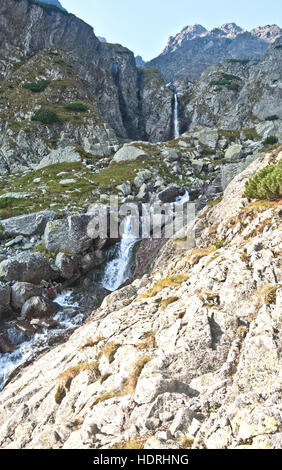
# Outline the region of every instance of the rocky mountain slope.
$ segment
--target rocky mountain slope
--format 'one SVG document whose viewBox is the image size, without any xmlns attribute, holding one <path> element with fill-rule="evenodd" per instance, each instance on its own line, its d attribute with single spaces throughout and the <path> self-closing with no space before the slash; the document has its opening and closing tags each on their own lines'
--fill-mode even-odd
<svg viewBox="0 0 282 470">
<path fill-rule="evenodd" d="M 57 346 L 14 374 L 0 395 L 0 448 L 161 448 L 281 448 L 281 379 L 279 375 L 281 356 L 281 204 L 279 200 L 250 202 L 244 196 L 245 182 L 259 170 L 282 159 L 281 147 L 260 156 L 226 188 L 223 198 L 204 208 L 192 224 L 195 234 L 195 248 L 189 249 L 183 237 L 187 231 L 178 234 L 163 247 L 147 275 L 107 297 L 100 308 L 63 344 Z"/>
<path fill-rule="evenodd" d="M 174 37 L 170 37 L 164 51 L 156 58 L 150 61 L 147 65 L 157 67 L 162 73 L 167 81 L 172 81 L 179 77 L 183 76 L 187 77 L 191 80 L 197 80 L 205 69 L 209 66 L 227 59 L 253 60 L 261 58 L 268 47 L 272 43 L 281 36 L 282 32 L 281 28 L 276 25 L 270 25 L 253 29 L 249 32 L 232 23 L 227 23 L 208 32 L 202 25 L 187 26 L 178 34 Z"/>
<path fill-rule="evenodd" d="M 182 130 L 194 130 L 199 124 L 205 126 L 236 130 L 244 128 L 255 128 L 260 132 L 269 130 L 269 134 L 277 135 L 281 139 L 281 104 L 282 94 L 281 81 L 282 71 L 281 67 L 282 39 L 278 40 L 270 47 L 260 61 L 252 61 L 230 60 L 210 67 L 205 70 L 198 81 L 194 85 L 190 82 L 180 81 L 175 82 L 179 97 Z"/>
<path fill-rule="evenodd" d="M 139 113 L 143 103 L 140 103 L 138 74 L 133 53 L 120 45 L 100 42 L 93 32 L 93 28 L 71 14 L 48 5 L 38 4 L 33 0 L 2 0 L 0 8 L 1 21 L 0 28 L 0 77 L 5 80 L 20 67 L 26 65 L 37 54 L 52 47 L 61 51 L 72 66 L 79 79 L 85 82 L 88 89 L 88 97 L 90 104 L 97 107 L 105 121 L 122 137 L 137 138 L 143 138 L 144 130 L 144 123 L 150 117 Z M 44 78 L 43 69 L 36 73 Z M 173 96 L 171 92 L 171 110 L 173 103 Z M 168 128 L 172 127 L 170 121 Z M 167 129 L 163 132 L 167 133 Z"/>
</svg>

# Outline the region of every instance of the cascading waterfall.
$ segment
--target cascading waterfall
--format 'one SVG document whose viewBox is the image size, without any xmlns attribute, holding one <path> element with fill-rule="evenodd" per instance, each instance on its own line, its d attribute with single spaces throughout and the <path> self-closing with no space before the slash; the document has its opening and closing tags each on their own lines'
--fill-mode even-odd
<svg viewBox="0 0 282 470">
<path fill-rule="evenodd" d="M 178 101 L 178 97 L 176 93 L 174 96 L 174 138 L 178 138 L 180 135 L 179 124 Z"/>
<path fill-rule="evenodd" d="M 118 289 L 121 285 L 129 279 L 130 275 L 130 271 L 132 260 L 132 256 L 134 247 L 139 240 L 134 234 L 133 220 L 132 216 L 128 215 L 124 221 L 124 232 L 120 242 L 118 243 L 115 256 L 112 260 L 107 263 L 102 281 L 102 286 L 110 291 L 114 291 Z"/>
</svg>

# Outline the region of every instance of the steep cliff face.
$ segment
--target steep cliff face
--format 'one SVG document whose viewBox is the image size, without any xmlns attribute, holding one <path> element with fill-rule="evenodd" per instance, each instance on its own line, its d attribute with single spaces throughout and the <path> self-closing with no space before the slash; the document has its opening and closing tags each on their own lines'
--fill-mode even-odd
<svg viewBox="0 0 282 470">
<path fill-rule="evenodd" d="M 156 69 L 147 67 L 139 70 L 140 99 L 143 130 L 143 139 L 151 141 L 165 141 L 170 139 L 173 134 L 173 93 L 166 85 L 161 73 Z"/>
<path fill-rule="evenodd" d="M 174 37 L 170 37 L 167 45 L 161 55 L 149 62 L 147 65 L 157 67 L 162 73 L 167 81 L 171 81 L 178 77 L 185 76 L 190 79 L 197 80 L 205 69 L 209 66 L 227 59 L 257 59 L 261 58 L 268 46 L 276 40 L 282 33 L 281 28 L 275 25 L 257 28 L 249 32 L 239 27 L 233 23 L 229 23 L 215 29 L 208 31 L 200 25 L 188 26 L 184 28 L 181 32 Z"/>
<path fill-rule="evenodd" d="M 193 130 L 199 124 L 211 127 L 216 126 L 220 128 L 233 129 L 250 128 L 262 123 L 266 126 L 271 126 L 271 121 L 266 122 L 268 118 L 274 119 L 272 126 L 279 123 L 282 118 L 281 104 L 282 96 L 281 85 L 282 63 L 281 59 L 282 49 L 282 39 L 278 39 L 268 50 L 261 61 L 249 61 L 231 60 L 218 64 L 207 69 L 193 88 L 189 87 L 183 99 L 185 109 L 183 118 L 186 126 Z"/>
<path fill-rule="evenodd" d="M 7 79 L 14 71 L 33 56 L 45 49 L 55 47 L 63 52 L 69 62 L 74 68 L 79 79 L 85 82 L 88 88 L 88 99 L 91 104 L 97 107 L 105 121 L 122 137 L 134 139 L 143 139 L 146 127 L 146 139 L 151 140 L 158 139 L 162 136 L 153 126 L 151 132 L 150 123 L 145 122 L 148 117 L 142 114 L 142 109 L 147 110 L 148 106 L 146 93 L 139 89 L 138 73 L 133 53 L 119 44 L 111 44 L 99 41 L 93 32 L 93 28 L 71 14 L 52 6 L 38 4 L 33 0 L 2 0 L 0 7 L 0 78 Z M 164 136 L 169 136 L 169 123 L 170 117 L 165 116 L 169 109 L 165 106 L 163 111 L 159 103 L 156 99 L 150 108 L 154 116 L 161 114 L 161 120 L 165 123 Z M 165 90 L 164 94 L 159 93 L 161 103 L 166 102 L 168 94 Z M 147 78 L 146 83 L 146 89 L 150 89 L 150 84 Z M 153 79 L 151 94 L 155 87 L 155 83 Z M 145 101 L 143 106 L 143 97 Z"/>
<path fill-rule="evenodd" d="M 102 44 L 95 36 L 91 27 L 71 14 L 55 9 L 48 9 L 29 0 L 2 0 L 0 7 L 0 13 L 1 19 L 0 32 L 2 68 L 2 76 L 6 76 L 21 62 L 47 47 L 54 46 L 64 51 L 75 67 L 80 78 L 88 83 L 91 97 L 93 104 L 97 105 L 105 120 L 111 124 L 120 135 L 132 137 L 138 137 L 138 115 L 137 74 L 134 56 L 129 50 L 118 45 Z"/>
<path fill-rule="evenodd" d="M 281 248 L 281 200 L 249 202 L 244 196 L 245 182 L 266 165 L 276 164 L 282 157 L 281 148 L 261 156 L 228 186 L 222 199 L 204 209 L 189 228 L 195 231 L 195 248 L 188 248 L 181 232 L 164 246 L 152 266 L 151 273 L 107 297 L 98 311 L 65 342 L 42 354 L 32 363 L 16 371 L 0 395 L 0 448 L 130 448 L 135 447 L 148 449 L 209 448 L 226 449 L 281 448 L 281 380 L 279 376 L 281 357 Z"/>
</svg>

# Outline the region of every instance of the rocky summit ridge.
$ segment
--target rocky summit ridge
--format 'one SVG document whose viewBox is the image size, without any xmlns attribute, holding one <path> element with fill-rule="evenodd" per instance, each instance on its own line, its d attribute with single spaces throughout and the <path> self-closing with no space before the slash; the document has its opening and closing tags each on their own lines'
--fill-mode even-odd
<svg viewBox="0 0 282 470">
<path fill-rule="evenodd" d="M 147 65 L 157 67 L 162 73 L 168 82 L 182 76 L 186 76 L 190 79 L 197 80 L 203 71 L 210 65 L 229 59 L 245 60 L 260 59 L 270 44 L 274 42 L 282 35 L 282 31 L 280 27 L 276 25 L 269 25 L 255 28 L 250 31 L 245 30 L 233 23 L 227 23 L 210 31 L 200 25 L 193 25 L 184 27 L 177 35 L 170 37 L 166 46 L 161 54 L 156 58 L 150 61 Z"/>
</svg>

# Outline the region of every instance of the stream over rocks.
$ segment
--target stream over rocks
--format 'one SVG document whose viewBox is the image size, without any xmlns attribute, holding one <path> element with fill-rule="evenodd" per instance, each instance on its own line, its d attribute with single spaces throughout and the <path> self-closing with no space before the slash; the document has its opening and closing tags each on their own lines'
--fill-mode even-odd
<svg viewBox="0 0 282 470">
<path fill-rule="evenodd" d="M 0 338 L 6 346 L 10 346 L 10 352 L 0 354 L 0 390 L 3 388 L 13 373 L 21 366 L 31 361 L 40 353 L 44 351 L 57 342 L 65 335 L 70 333 L 80 326 L 88 313 L 82 311 L 78 301 L 73 299 L 74 295 L 70 289 L 62 292 L 55 298 L 55 302 L 60 306 L 58 313 L 50 320 L 39 320 L 35 319 L 30 323 L 34 328 L 34 333 L 29 329 L 24 329 L 24 323 L 16 321 L 1 325 L 4 332 Z"/>
</svg>

